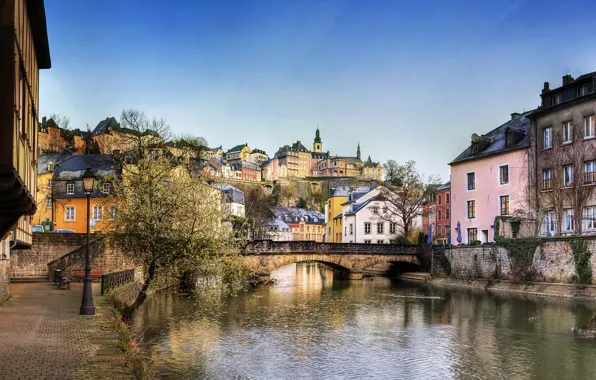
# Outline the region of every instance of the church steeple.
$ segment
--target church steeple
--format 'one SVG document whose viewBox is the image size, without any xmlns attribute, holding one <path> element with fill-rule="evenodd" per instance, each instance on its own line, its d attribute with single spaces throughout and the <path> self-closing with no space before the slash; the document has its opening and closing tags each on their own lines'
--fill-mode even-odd
<svg viewBox="0 0 596 380">
<path fill-rule="evenodd" d="M 360 145 L 358 142 L 357 151 L 357 158 L 360 159 L 361 159 L 361 154 Z"/>
<path fill-rule="evenodd" d="M 320 137 L 320 132 L 318 127 L 317 127 L 314 141 L 313 146 L 313 151 L 316 152 L 322 152 L 322 141 Z"/>
</svg>

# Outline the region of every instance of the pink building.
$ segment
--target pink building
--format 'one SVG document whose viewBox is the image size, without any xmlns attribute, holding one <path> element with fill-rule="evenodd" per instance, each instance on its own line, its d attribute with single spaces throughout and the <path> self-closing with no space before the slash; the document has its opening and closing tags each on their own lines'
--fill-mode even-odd
<svg viewBox="0 0 596 380">
<path fill-rule="evenodd" d="M 450 163 L 451 169 L 451 244 L 458 244 L 457 222 L 461 227 L 461 243 L 468 244 L 473 241 L 494 242 L 494 223 L 497 216 L 513 216 L 520 211 L 527 210 L 528 180 L 528 158 L 530 143 L 530 121 L 527 113 L 522 115 L 514 113 L 509 121 L 485 135 L 472 135 L 471 145 Z"/>
</svg>

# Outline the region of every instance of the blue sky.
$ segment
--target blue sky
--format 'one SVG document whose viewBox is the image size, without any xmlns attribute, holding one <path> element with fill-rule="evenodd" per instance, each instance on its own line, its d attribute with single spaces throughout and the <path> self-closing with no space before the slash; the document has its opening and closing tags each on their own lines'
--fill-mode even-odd
<svg viewBox="0 0 596 380">
<path fill-rule="evenodd" d="M 448 162 L 468 146 L 471 133 L 485 133 L 506 121 L 510 113 L 533 109 L 539 104 L 539 93 L 545 80 L 558 87 L 564 74 L 576 76 L 596 70 L 595 32 L 592 17 L 596 12 L 596 2 L 548 0 L 466 0 L 454 2 L 439 0 L 399 1 L 323 0 L 117 1 L 52 0 L 45 1 L 53 69 L 41 71 L 40 114 L 58 113 L 69 117 L 73 128 L 93 127 L 107 116 L 119 116 L 124 107 L 144 110 L 147 115 L 166 118 L 175 133 L 189 133 L 205 137 L 211 146 L 223 145 L 224 149 L 246 142 L 252 147 L 266 150 L 271 156 L 281 146 L 299 140 L 310 147 L 318 123 L 325 150 L 337 155 L 354 155 L 359 141 L 364 159 L 370 154 L 375 161 L 414 159 L 423 173 L 449 178 Z"/>
</svg>

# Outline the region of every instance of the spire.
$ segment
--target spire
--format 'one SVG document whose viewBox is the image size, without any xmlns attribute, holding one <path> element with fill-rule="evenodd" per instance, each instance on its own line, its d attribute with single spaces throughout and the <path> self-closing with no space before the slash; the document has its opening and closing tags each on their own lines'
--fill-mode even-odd
<svg viewBox="0 0 596 380">
<path fill-rule="evenodd" d="M 320 132 L 318 127 L 317 126 L 314 142 L 317 143 L 321 143 Z"/>
<path fill-rule="evenodd" d="M 360 159 L 361 159 L 361 154 L 360 145 L 358 141 L 357 152 L 357 158 Z"/>
</svg>

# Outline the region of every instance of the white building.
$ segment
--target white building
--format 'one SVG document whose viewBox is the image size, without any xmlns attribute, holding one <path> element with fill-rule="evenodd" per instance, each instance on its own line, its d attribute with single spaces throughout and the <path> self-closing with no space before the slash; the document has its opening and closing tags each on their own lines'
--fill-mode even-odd
<svg viewBox="0 0 596 380">
<path fill-rule="evenodd" d="M 386 189 L 382 187 L 378 187 L 359 197 L 348 196 L 348 201 L 342 204 L 342 223 L 343 227 L 342 236 L 342 243 L 386 244 L 389 244 L 403 234 L 403 228 L 397 225 L 398 215 L 391 211 L 392 208 L 388 206 L 387 201 L 383 194 Z M 416 218 L 410 230 L 421 228 L 423 220 L 422 215 Z"/>
<path fill-rule="evenodd" d="M 271 218 L 264 226 L 263 239 L 269 239 L 275 241 L 292 241 L 292 230 L 290 226 L 284 222 L 280 216 Z"/>
<path fill-rule="evenodd" d="M 230 185 L 219 184 L 215 186 L 222 190 L 225 203 L 226 204 L 231 215 L 241 217 L 245 217 L 245 199 L 244 192 Z"/>
</svg>

